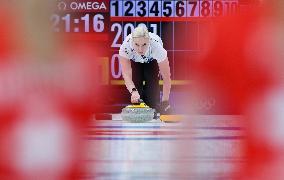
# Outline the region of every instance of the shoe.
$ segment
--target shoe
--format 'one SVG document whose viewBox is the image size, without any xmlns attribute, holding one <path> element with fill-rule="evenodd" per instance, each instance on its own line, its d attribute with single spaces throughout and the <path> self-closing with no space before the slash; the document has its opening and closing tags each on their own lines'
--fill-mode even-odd
<svg viewBox="0 0 284 180">
<path fill-rule="evenodd" d="M 160 119 L 160 113 L 155 111 L 154 114 L 154 119 L 156 120 Z"/>
</svg>

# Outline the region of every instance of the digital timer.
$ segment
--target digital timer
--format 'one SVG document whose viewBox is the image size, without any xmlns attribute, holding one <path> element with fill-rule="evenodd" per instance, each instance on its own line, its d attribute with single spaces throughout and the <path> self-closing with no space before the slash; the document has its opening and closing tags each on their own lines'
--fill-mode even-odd
<svg viewBox="0 0 284 180">
<path fill-rule="evenodd" d="M 103 32 L 105 29 L 104 16 L 101 14 L 89 15 L 91 14 L 86 14 L 78 18 L 74 18 L 71 14 L 65 14 L 62 18 L 60 15 L 54 14 L 51 17 L 52 26 L 54 31 L 57 32 L 98 32 L 96 33 Z M 62 23 L 63 27 L 63 29 L 60 28 Z M 83 28 L 82 26 L 83 24 Z"/>
</svg>

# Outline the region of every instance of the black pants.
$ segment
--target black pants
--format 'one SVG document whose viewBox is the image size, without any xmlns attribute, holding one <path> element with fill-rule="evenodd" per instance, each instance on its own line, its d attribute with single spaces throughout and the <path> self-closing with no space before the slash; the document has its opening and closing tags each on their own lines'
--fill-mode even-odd
<svg viewBox="0 0 284 180">
<path fill-rule="evenodd" d="M 152 108 L 154 108 L 157 110 L 159 109 L 160 99 L 160 93 L 159 80 L 158 73 L 159 75 L 159 70 L 157 62 L 154 60 L 148 63 L 141 63 L 132 61 L 131 63 L 132 71 L 132 79 L 139 93 L 141 98 L 146 104 Z M 143 81 L 145 81 L 145 83 L 143 86 Z"/>
</svg>

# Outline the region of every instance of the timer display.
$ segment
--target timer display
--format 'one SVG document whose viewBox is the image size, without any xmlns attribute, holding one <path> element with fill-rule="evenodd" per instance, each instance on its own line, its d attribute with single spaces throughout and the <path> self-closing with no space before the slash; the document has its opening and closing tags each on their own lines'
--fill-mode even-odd
<svg viewBox="0 0 284 180">
<path fill-rule="evenodd" d="M 53 14 L 51 17 L 51 18 L 53 29 L 56 32 L 93 32 L 97 33 L 102 32 L 105 30 L 104 16 L 101 14 L 92 15 L 88 14 L 84 14 L 84 15 L 78 18 L 75 18 L 71 15 L 73 14 L 65 14 L 64 16 L 56 15 L 58 14 Z M 82 30 L 81 28 L 81 24 L 83 24 Z M 59 27 L 63 26 L 63 28 L 62 29 Z"/>
</svg>

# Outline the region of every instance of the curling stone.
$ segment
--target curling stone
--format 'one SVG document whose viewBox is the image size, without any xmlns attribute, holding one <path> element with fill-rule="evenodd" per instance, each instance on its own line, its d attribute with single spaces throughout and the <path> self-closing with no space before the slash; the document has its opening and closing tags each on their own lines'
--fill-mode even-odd
<svg viewBox="0 0 284 180">
<path fill-rule="evenodd" d="M 155 111 L 155 109 L 153 109 L 148 106 L 140 99 L 139 102 L 131 105 L 129 105 L 122 109 L 121 116 L 123 121 L 125 121 L 133 123 L 142 123 L 147 122 L 153 120 Z"/>
</svg>

